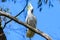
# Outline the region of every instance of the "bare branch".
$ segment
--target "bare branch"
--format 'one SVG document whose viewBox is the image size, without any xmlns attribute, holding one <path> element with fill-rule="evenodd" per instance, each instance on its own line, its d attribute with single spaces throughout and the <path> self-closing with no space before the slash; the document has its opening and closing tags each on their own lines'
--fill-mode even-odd
<svg viewBox="0 0 60 40">
<path fill-rule="evenodd" d="M 45 33 L 37 29 L 32 27 L 25 23 L 12 16 L 11 15 L 7 15 L 9 14 L 1 11 L 0 12 L 0 16 L 4 16 L 11 19 L 12 20 L 18 23 L 19 24 L 23 25 L 24 27 L 28 28 L 39 35 L 43 37 L 47 40 L 53 40 L 49 37 L 51 36 L 49 36 Z"/>
</svg>

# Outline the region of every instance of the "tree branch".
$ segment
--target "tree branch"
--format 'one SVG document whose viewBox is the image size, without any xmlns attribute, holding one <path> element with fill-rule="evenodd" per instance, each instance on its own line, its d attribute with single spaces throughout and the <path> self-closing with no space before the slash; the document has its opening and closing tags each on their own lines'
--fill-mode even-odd
<svg viewBox="0 0 60 40">
<path fill-rule="evenodd" d="M 24 27 L 28 28 L 39 35 L 43 37 L 47 40 L 53 40 L 49 37 L 51 36 L 49 36 L 45 33 L 37 29 L 32 27 L 25 23 L 12 16 L 10 15 L 8 14 L 10 13 L 7 13 L 0 11 L 0 16 L 4 16 L 11 19 L 12 20 L 18 23 L 19 24 L 23 25 Z"/>
</svg>

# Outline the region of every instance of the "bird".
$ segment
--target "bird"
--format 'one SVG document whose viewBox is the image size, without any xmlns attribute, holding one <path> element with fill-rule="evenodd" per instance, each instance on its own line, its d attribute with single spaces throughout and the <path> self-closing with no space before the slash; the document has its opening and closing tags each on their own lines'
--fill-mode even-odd
<svg viewBox="0 0 60 40">
<path fill-rule="evenodd" d="M 36 22 L 37 24 L 36 18 L 33 14 L 33 7 L 31 3 L 28 3 L 27 10 L 26 22 L 27 24 L 34 28 L 36 28 Z M 31 39 L 34 35 L 36 33 L 32 31 L 33 30 L 27 29 L 26 36 L 27 37 Z"/>
</svg>

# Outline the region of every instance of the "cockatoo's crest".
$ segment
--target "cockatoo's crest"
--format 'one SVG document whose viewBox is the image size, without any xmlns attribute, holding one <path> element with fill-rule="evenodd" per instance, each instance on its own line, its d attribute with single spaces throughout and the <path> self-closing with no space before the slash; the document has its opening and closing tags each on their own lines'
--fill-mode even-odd
<svg viewBox="0 0 60 40">
<path fill-rule="evenodd" d="M 32 10 L 33 8 L 34 7 L 30 4 L 32 3 L 28 3 L 27 10 Z"/>
</svg>

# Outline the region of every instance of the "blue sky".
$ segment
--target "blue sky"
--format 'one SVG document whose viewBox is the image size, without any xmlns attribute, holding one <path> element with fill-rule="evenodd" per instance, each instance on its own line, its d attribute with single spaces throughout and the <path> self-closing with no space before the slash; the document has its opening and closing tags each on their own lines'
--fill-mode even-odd
<svg viewBox="0 0 60 40">
<path fill-rule="evenodd" d="M 37 22 L 37 26 L 36 24 L 37 28 L 51 36 L 52 40 L 60 40 L 60 35 L 59 37 L 60 33 L 60 30 L 59 32 L 60 28 L 60 4 L 59 0 L 51 0 L 51 1 L 54 6 L 55 7 L 51 7 L 49 8 L 48 4 L 44 4 L 44 2 L 42 6 L 43 8 L 41 12 L 40 12 L 38 7 L 37 9 L 38 4 L 37 6 L 37 0 L 33 0 L 29 1 L 31 2 L 34 8 L 34 15 L 36 16 Z M 30 39 L 26 38 L 26 30 L 25 32 L 26 28 L 24 26 L 20 25 L 17 23 L 13 21 L 9 23 L 4 30 L 5 34 L 6 34 L 7 40 L 26 40 L 24 39 L 28 40 Z M 26 2 L 24 1 L 26 0 L 21 1 L 23 0 L 17 0 L 17 3 L 14 4 L 11 0 L 9 1 L 8 1 L 4 3 L 1 3 L 0 1 L 0 6 L 5 9 L 5 8 L 9 8 L 11 13 L 13 13 L 10 15 L 14 16 L 21 11 L 24 7 Z M 18 15 L 18 19 L 24 22 L 25 22 L 25 17 L 27 13 L 27 10 L 25 10 L 19 17 Z M 33 40 L 46 40 L 44 38 L 36 34 L 35 35 L 32 39 Z M 42 0 L 42 1 L 43 1 L 44 0 Z M 24 36 L 23 37 L 23 35 L 24 35 Z"/>
</svg>

